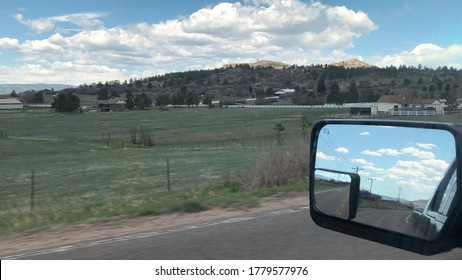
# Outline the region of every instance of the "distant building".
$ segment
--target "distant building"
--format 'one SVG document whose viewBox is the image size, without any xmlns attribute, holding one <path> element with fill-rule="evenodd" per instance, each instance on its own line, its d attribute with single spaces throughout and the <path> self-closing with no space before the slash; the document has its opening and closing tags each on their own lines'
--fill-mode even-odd
<svg viewBox="0 0 462 280">
<path fill-rule="evenodd" d="M 285 89 L 281 89 L 276 92 L 275 91 L 275 95 L 280 96 L 290 96 L 294 94 L 295 93 L 295 89 L 291 89 L 287 88 Z"/>
<path fill-rule="evenodd" d="M 457 108 L 462 109 L 462 98 L 457 98 L 456 102 L 457 106 Z"/>
<path fill-rule="evenodd" d="M 382 95 L 377 102 L 378 112 L 386 113 L 393 110 L 399 110 L 406 102 L 406 98 L 400 95 Z"/>
<path fill-rule="evenodd" d="M 399 95 L 385 95 L 381 96 L 377 102 L 378 112 L 385 113 L 389 113 L 393 111 L 434 111 L 438 115 L 444 114 L 444 104 L 439 101 L 440 100 L 434 99 L 408 98 L 398 94 Z"/>
<path fill-rule="evenodd" d="M 100 111 L 104 112 L 115 111 L 119 111 L 124 110 L 127 108 L 126 103 L 123 99 L 115 97 L 113 97 L 107 100 L 97 100 L 97 106 Z"/>
<path fill-rule="evenodd" d="M 377 115 L 378 111 L 378 108 L 373 106 L 351 106 L 350 109 L 350 115 Z"/>
<path fill-rule="evenodd" d="M 0 110 L 8 110 L 23 109 L 23 103 L 20 101 L 16 99 L 12 98 L 7 98 L 9 99 L 0 99 Z"/>
</svg>

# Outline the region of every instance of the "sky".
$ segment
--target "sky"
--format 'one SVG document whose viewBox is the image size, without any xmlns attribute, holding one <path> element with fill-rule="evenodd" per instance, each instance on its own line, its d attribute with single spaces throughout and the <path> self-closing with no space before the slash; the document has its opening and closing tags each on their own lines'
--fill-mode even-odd
<svg viewBox="0 0 462 280">
<path fill-rule="evenodd" d="M 413 201 L 421 199 L 425 200 L 429 199 L 455 158 L 455 140 L 452 134 L 444 130 L 434 130 L 415 128 L 410 128 L 346 125 L 328 125 L 323 128 L 318 139 L 316 163 L 316 168 L 321 168 L 346 172 L 358 173 L 361 179 L 360 188 L 387 197 L 405 199 L 409 201 Z"/>
<path fill-rule="evenodd" d="M 260 60 L 270 60 L 299 65 L 324 64 L 356 58 L 380 67 L 406 65 L 433 67 L 445 66 L 462 69 L 462 2 L 458 0 L 393 0 L 381 1 L 359 0 L 325 0 L 321 1 L 301 0 L 231 0 L 227 2 L 216 0 L 170 1 L 144 0 L 121 1 L 117 0 L 40 0 L 0 0 L 0 83 L 59 83 L 75 85 L 153 76 L 171 72 L 217 68 L 229 63 L 254 62 Z"/>
</svg>

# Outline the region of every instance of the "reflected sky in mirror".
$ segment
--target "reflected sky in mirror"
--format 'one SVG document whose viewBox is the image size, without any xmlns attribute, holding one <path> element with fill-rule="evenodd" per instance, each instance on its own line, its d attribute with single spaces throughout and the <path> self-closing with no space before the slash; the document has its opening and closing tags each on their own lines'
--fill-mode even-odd
<svg viewBox="0 0 462 280">
<path fill-rule="evenodd" d="M 454 136 L 447 131 L 431 129 L 357 125 L 326 125 L 320 132 L 317 145 L 316 168 L 324 168 L 347 172 L 354 172 L 359 174 L 361 178 L 360 188 L 380 195 L 385 199 L 409 201 L 428 200 L 432 195 L 436 187 L 455 158 L 455 143 Z"/>
</svg>

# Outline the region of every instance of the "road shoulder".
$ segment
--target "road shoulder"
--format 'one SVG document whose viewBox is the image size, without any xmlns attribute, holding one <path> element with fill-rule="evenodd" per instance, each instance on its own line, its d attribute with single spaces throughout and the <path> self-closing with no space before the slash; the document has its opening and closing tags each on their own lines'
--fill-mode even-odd
<svg viewBox="0 0 462 280">
<path fill-rule="evenodd" d="M 139 233 L 168 230 L 174 228 L 187 226 L 237 217 L 243 217 L 260 213 L 275 211 L 308 205 L 308 196 L 303 194 L 291 194 L 278 197 L 262 198 L 259 207 L 243 210 L 238 210 L 217 208 L 197 213 L 175 213 L 152 216 L 147 216 L 131 218 L 126 218 L 122 217 L 111 219 L 97 220 L 71 225 L 56 226 L 48 229 L 19 233 L 0 235 L 0 253 L 2 257 L 6 256 L 31 251 L 62 246 L 67 246 L 80 243 L 125 236 Z"/>
</svg>

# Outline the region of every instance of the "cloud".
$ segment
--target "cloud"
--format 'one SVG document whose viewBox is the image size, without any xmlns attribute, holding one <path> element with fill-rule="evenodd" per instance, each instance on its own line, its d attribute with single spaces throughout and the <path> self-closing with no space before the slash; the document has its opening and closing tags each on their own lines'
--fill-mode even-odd
<svg viewBox="0 0 462 280">
<path fill-rule="evenodd" d="M 367 150 L 365 150 L 360 153 L 362 154 L 371 156 L 380 157 L 382 154 L 378 152 Z"/>
<path fill-rule="evenodd" d="M 415 161 L 406 161 L 400 160 L 395 163 L 395 165 L 390 168 L 386 171 L 386 176 L 394 179 L 400 178 L 404 180 L 411 178 L 417 178 L 428 181 L 432 179 L 430 178 L 441 177 L 450 165 L 444 161 L 433 159 L 425 159 L 427 160 Z"/>
<path fill-rule="evenodd" d="M 406 180 L 401 180 L 397 182 L 397 184 L 404 187 L 405 186 L 411 187 L 414 191 L 421 192 L 432 192 L 436 187 L 436 185 L 431 185 L 425 184 L 422 180 L 414 179 L 404 179 Z M 428 198 L 430 197 L 425 197 Z"/>
<path fill-rule="evenodd" d="M 418 143 L 417 141 L 416 145 L 420 148 L 421 148 L 425 149 L 430 150 L 437 147 L 436 146 L 435 144 L 428 143 L 426 144 L 422 143 Z"/>
<path fill-rule="evenodd" d="M 354 163 L 368 166 L 372 166 L 375 164 L 366 161 L 365 159 L 352 159 L 351 162 Z"/>
<path fill-rule="evenodd" d="M 399 151 L 398 151 L 394 149 L 387 148 L 383 148 L 376 151 L 365 150 L 360 153 L 366 155 L 370 156 L 379 157 L 383 155 L 394 156 L 395 156 L 399 155 Z"/>
<path fill-rule="evenodd" d="M 420 64 L 427 67 L 435 68 L 444 65 L 458 69 L 462 68 L 462 44 L 454 44 L 446 47 L 442 47 L 431 43 L 417 45 L 413 50 L 400 52 L 402 53 L 387 55 L 383 57 L 374 57 L 370 59 L 371 63 L 377 66 L 382 67 L 393 65 L 397 66 L 402 65 L 411 65 L 416 66 Z"/>
<path fill-rule="evenodd" d="M 399 151 L 403 154 L 420 158 L 429 159 L 435 158 L 435 156 L 432 152 L 424 151 L 418 149 L 414 147 L 407 147 L 402 149 Z"/>
<path fill-rule="evenodd" d="M 372 165 L 365 165 L 367 166 L 363 166 L 363 168 L 374 172 L 383 172 L 384 170 L 383 168 L 379 168 L 375 167 Z"/>
<path fill-rule="evenodd" d="M 332 156 L 330 156 L 322 152 L 318 152 L 317 154 L 316 152 L 316 156 L 321 159 L 329 161 L 337 161 L 338 159 Z"/>
<path fill-rule="evenodd" d="M 40 34 L 47 31 L 51 31 L 55 26 L 53 20 L 49 18 L 41 18 L 33 20 L 25 19 L 22 14 L 16 14 L 12 17 L 20 23 L 29 27 L 35 32 Z"/>
<path fill-rule="evenodd" d="M 98 28 L 103 26 L 103 22 L 98 18 L 104 17 L 106 14 L 98 13 L 76 13 L 60 16 L 50 17 L 46 18 L 28 19 L 24 18 L 23 14 L 17 14 L 13 15 L 13 18 L 22 24 L 29 27 L 35 32 L 39 34 L 50 31 L 55 30 L 57 22 L 66 22 L 71 23 L 81 28 L 85 28 L 85 29 L 98 27 Z"/>
<path fill-rule="evenodd" d="M 366 131 L 359 134 L 362 136 L 370 136 L 371 134 L 372 133 Z"/>
<path fill-rule="evenodd" d="M 400 155 L 399 154 L 399 152 L 397 150 L 393 149 L 385 148 L 381 148 L 383 149 L 379 149 L 377 152 L 383 155 L 394 156 Z"/>
<path fill-rule="evenodd" d="M 348 154 L 349 152 L 348 148 L 340 147 L 336 149 L 335 150 L 335 151 L 341 153 Z"/>
<path fill-rule="evenodd" d="M 102 65 L 81 65 L 70 62 L 57 62 L 49 63 L 45 62 L 43 63 L 29 63 L 14 67 L 0 66 L 0 76 L 2 79 L 14 81 L 19 77 L 31 83 L 40 83 L 44 81 L 47 81 L 51 83 L 68 83 L 73 85 L 77 85 L 85 81 L 91 82 L 108 80 L 108 77 L 112 77 L 112 80 L 122 80 L 130 75 L 123 70 Z"/>
<path fill-rule="evenodd" d="M 20 45 L 18 40 L 14 38 L 0 38 L 0 48 L 10 50 L 18 49 Z"/>
<path fill-rule="evenodd" d="M 377 26 L 364 12 L 351 10 L 344 7 L 335 7 L 316 2 L 306 2 L 298 0 L 248 0 L 243 2 L 223 3 L 201 9 L 188 16 L 155 23 L 140 22 L 129 25 L 106 28 L 102 21 L 106 14 L 100 13 L 82 13 L 34 19 L 27 19 L 21 14 L 17 14 L 13 17 L 19 22 L 39 34 L 55 33 L 39 40 L 12 41 L 16 38 L 1 38 L 0 49 L 14 50 L 20 52 L 20 60 L 27 64 L 39 64 L 44 68 L 47 64 L 62 63 L 70 63 L 81 66 L 90 65 L 103 65 L 112 69 L 126 70 L 132 74 L 138 74 L 153 69 L 162 69 L 156 73 L 215 68 L 231 62 L 246 62 L 267 59 L 281 61 L 291 64 L 305 65 L 335 61 L 349 56 L 343 50 L 354 47 L 354 40 L 375 30 Z M 62 23 L 70 23 L 76 26 L 78 32 L 64 32 Z M 9 82 L 26 81 L 21 77 L 11 80 L 6 80 L 5 73 L 0 71 L 0 80 L 5 80 Z M 112 80 L 116 77 L 108 77 L 103 80 Z"/>
</svg>

